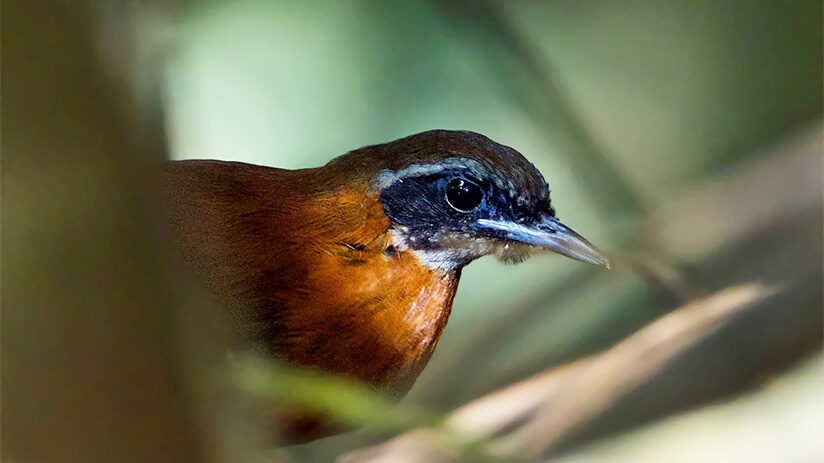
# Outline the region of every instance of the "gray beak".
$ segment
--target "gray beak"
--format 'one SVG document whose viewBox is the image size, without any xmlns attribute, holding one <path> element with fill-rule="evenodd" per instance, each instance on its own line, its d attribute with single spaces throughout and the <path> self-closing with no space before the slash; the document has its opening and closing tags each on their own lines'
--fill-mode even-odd
<svg viewBox="0 0 824 463">
<path fill-rule="evenodd" d="M 503 233 L 508 239 L 544 248 L 573 259 L 603 266 L 609 269 L 609 263 L 590 242 L 555 218 L 546 215 L 537 224 L 529 225 L 506 221 L 499 221 L 484 219 L 480 219 L 476 222 L 481 227 Z"/>
</svg>

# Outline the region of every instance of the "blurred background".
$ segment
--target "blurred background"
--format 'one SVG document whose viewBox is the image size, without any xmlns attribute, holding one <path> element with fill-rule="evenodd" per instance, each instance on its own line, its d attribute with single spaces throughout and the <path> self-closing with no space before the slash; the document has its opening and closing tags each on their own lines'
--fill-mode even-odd
<svg viewBox="0 0 824 463">
<path fill-rule="evenodd" d="M 824 460 L 822 373 L 822 188 L 824 173 L 822 142 L 822 3 L 818 1 L 482 1 L 348 2 L 215 0 L 206 2 L 33 2 L 3 7 L 3 412 L 5 452 L 14 461 L 47 461 L 62 454 L 60 440 L 83 444 L 77 454 L 91 461 L 149 443 L 170 460 L 253 461 L 446 461 L 528 457 L 542 461 L 692 461 L 811 462 Z M 314 167 L 359 146 L 384 142 L 433 128 L 473 130 L 523 152 L 546 176 L 559 217 L 606 251 L 616 265 L 610 272 L 553 256 L 539 256 L 515 267 L 484 258 L 465 270 L 449 322 L 435 355 L 402 406 L 447 418 L 447 425 L 409 424 L 400 430 L 375 427 L 291 448 L 246 452 L 222 436 L 239 428 L 197 384 L 219 350 L 195 328 L 203 298 L 164 259 L 166 249 L 147 196 L 150 166 L 163 158 L 215 158 L 288 168 Z M 497 390 L 513 384 L 541 386 L 514 390 L 535 402 L 516 418 L 500 418 L 499 408 L 515 407 Z M 129 420 L 129 413 L 143 414 L 144 424 L 96 450 L 97 440 Z M 490 445 L 481 449 L 431 437 L 482 424 L 470 440 Z M 655 342 L 634 333 L 651 323 L 659 323 Z M 101 414 L 106 425 L 73 428 Z M 179 397 L 201 405 L 180 406 Z"/>
</svg>

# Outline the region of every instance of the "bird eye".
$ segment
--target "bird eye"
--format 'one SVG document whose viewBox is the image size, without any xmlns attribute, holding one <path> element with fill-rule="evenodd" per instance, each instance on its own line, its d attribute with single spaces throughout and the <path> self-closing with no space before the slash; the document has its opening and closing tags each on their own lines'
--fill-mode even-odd
<svg viewBox="0 0 824 463">
<path fill-rule="evenodd" d="M 455 209 L 462 212 L 468 212 L 477 208 L 481 203 L 483 199 L 483 192 L 479 186 L 474 183 L 462 178 L 454 178 L 447 184 L 446 193 L 446 198 L 448 203 Z"/>
</svg>

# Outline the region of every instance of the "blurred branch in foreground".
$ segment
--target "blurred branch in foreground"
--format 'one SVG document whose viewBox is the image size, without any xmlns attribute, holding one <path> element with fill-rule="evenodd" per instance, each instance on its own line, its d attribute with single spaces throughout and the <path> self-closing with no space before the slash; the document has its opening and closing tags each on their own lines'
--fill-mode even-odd
<svg viewBox="0 0 824 463">
<path fill-rule="evenodd" d="M 651 324 L 609 350 L 558 369 L 551 370 L 465 405 L 454 412 L 441 428 L 416 431 L 396 438 L 380 446 L 354 452 L 343 457 L 340 461 L 348 463 L 395 461 L 403 455 L 403 461 L 440 462 L 460 461 L 459 452 L 447 447 L 440 433 L 462 436 L 466 442 L 486 441 L 486 449 L 493 455 L 512 458 L 532 457 L 545 454 L 559 446 L 585 423 L 613 405 L 621 397 L 664 371 L 667 364 L 680 357 L 681 363 L 693 370 L 700 367 L 701 357 L 695 355 L 697 342 L 704 340 L 745 311 L 751 310 L 770 296 L 772 292 L 756 283 L 729 289 L 681 308 Z"/>
<path fill-rule="evenodd" d="M 2 3 L 2 154 L 3 240 L 2 281 L 2 415 L 3 461 L 37 462 L 66 461 L 88 463 L 122 461 L 169 462 L 218 461 L 210 451 L 225 451 L 227 440 L 221 437 L 209 442 L 201 393 L 203 367 L 221 346 L 210 322 L 212 305 L 169 262 L 171 251 L 159 232 L 163 223 L 152 199 L 153 169 L 164 158 L 163 133 L 140 125 L 129 97 L 128 76 L 118 81 L 101 58 L 90 2 L 27 1 Z M 126 44 L 119 51 L 126 61 L 132 52 Z M 122 30 L 123 41 L 128 43 L 129 30 Z M 190 333 L 180 329 L 188 321 Z"/>
</svg>

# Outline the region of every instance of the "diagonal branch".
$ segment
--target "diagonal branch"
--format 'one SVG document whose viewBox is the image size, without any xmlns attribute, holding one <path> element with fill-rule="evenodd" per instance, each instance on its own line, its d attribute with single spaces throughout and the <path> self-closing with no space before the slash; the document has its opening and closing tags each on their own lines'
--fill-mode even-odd
<svg viewBox="0 0 824 463">
<path fill-rule="evenodd" d="M 727 289 L 702 300 L 691 303 L 657 320 L 607 351 L 540 374 L 465 405 L 451 414 L 442 426 L 407 433 L 378 446 L 345 455 L 340 461 L 351 463 L 400 461 L 394 459 L 403 456 L 403 461 L 450 462 L 459 460 L 462 446 L 481 443 L 488 454 L 504 458 L 529 457 L 546 454 L 576 432 L 584 423 L 602 413 L 618 400 L 659 372 L 670 362 L 688 352 L 691 348 L 739 315 L 769 297 L 774 291 L 757 284 L 749 284 Z"/>
</svg>

